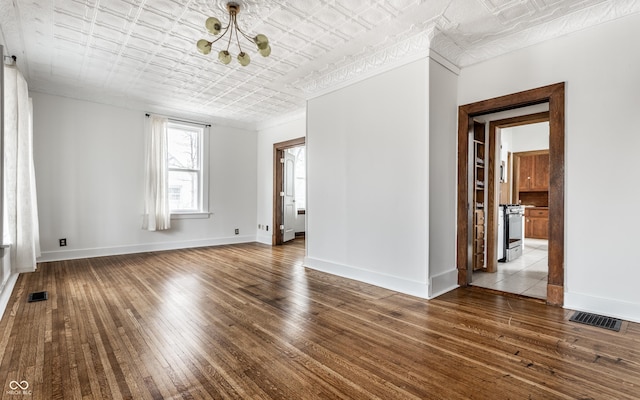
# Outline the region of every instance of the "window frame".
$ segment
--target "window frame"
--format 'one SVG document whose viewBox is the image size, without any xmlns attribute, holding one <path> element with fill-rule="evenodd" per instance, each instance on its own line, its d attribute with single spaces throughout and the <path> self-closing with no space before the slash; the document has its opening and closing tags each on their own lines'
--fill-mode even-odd
<svg viewBox="0 0 640 400">
<path fill-rule="evenodd" d="M 167 144 L 169 141 L 169 137 L 171 129 L 181 129 L 192 130 L 198 132 L 199 144 L 200 169 L 172 168 L 167 165 L 167 175 L 172 171 L 176 171 L 193 172 L 197 173 L 199 193 L 198 200 L 198 210 L 171 210 L 171 219 L 186 219 L 209 218 L 211 214 L 209 211 L 209 126 L 201 124 L 169 119 L 167 126 Z M 167 157 L 170 152 L 167 146 Z"/>
</svg>

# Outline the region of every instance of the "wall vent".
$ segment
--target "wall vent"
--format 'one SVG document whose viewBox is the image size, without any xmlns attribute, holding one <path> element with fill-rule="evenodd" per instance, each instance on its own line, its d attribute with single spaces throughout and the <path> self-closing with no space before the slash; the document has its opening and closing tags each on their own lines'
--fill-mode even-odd
<svg viewBox="0 0 640 400">
<path fill-rule="evenodd" d="M 32 302 L 43 301 L 48 299 L 48 294 L 45 290 L 41 292 L 36 292 L 30 293 L 28 298 L 28 302 Z"/>
<path fill-rule="evenodd" d="M 570 319 L 570 321 L 576 322 L 588 325 L 602 328 L 619 332 L 621 327 L 622 320 L 614 318 L 583 312 L 576 312 Z"/>
</svg>

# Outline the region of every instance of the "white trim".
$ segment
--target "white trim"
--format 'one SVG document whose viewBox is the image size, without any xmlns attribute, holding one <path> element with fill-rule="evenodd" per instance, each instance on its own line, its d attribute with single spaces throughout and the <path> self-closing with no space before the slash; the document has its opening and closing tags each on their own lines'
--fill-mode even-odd
<svg viewBox="0 0 640 400">
<path fill-rule="evenodd" d="M 429 58 L 436 62 L 453 73 L 459 77 L 461 69 L 451 62 L 444 57 L 436 51 L 430 48 L 429 54 Z"/>
<path fill-rule="evenodd" d="M 597 26 L 604 23 L 629 16 L 640 12 L 640 3 L 636 0 L 611 0 L 602 2 L 590 7 L 585 7 L 576 11 L 551 20 L 494 40 L 485 42 L 477 46 L 472 46 L 457 57 L 451 57 L 451 61 L 459 65 L 462 69 L 482 62 L 550 40 Z"/>
<path fill-rule="evenodd" d="M 428 49 L 428 51 L 421 51 L 401 59 L 386 63 L 373 69 L 361 73 L 348 79 L 340 80 L 328 86 L 311 91 L 307 95 L 307 109 L 308 107 L 308 101 L 327 94 L 353 85 L 366 80 L 421 60 L 432 60 L 436 62 L 453 73 L 457 76 L 460 74 L 460 69 L 440 54 L 432 49 Z"/>
<path fill-rule="evenodd" d="M 341 264 L 309 257 L 304 257 L 304 266 L 316 270 L 374 285 L 398 292 L 418 297 L 428 299 L 428 294 L 429 290 L 427 283 L 414 281 L 394 276 L 379 273 Z"/>
<path fill-rule="evenodd" d="M 429 55 L 427 51 L 423 51 L 409 56 L 405 58 L 384 64 L 374 69 L 362 72 L 361 74 L 353 76 L 344 80 L 339 80 L 334 83 L 329 84 L 325 87 L 309 90 L 306 96 L 307 100 L 311 100 L 328 94 L 354 85 L 361 82 L 408 65 L 412 63 L 429 59 Z"/>
<path fill-rule="evenodd" d="M 198 134 L 199 146 L 200 167 L 196 169 L 178 168 L 167 166 L 168 173 L 177 171 L 196 172 L 198 177 L 199 195 L 198 204 L 199 210 L 195 211 L 183 210 L 173 210 L 171 219 L 186 219 L 209 218 L 209 182 L 210 148 L 209 150 L 210 125 L 202 123 L 173 119 L 170 117 L 165 117 L 168 119 L 167 130 L 167 137 L 169 137 L 171 128 L 178 130 L 186 128 L 191 128 Z M 169 143 L 166 150 L 169 151 Z M 174 214 L 177 217 L 173 218 Z"/>
<path fill-rule="evenodd" d="M 454 268 L 454 269 L 441 273 L 430 278 L 431 283 L 429 287 L 429 298 L 432 299 L 446 293 L 459 287 L 457 282 L 458 276 L 458 270 Z"/>
<path fill-rule="evenodd" d="M 214 213 L 206 212 L 186 212 L 182 213 L 171 213 L 171 218 L 172 220 L 189 219 L 208 219 Z"/>
<path fill-rule="evenodd" d="M 640 304 L 612 299 L 597 297 L 585 294 L 565 292 L 564 299 L 564 304 L 563 308 L 592 313 L 626 320 L 638 323 L 640 323 Z"/>
<path fill-rule="evenodd" d="M 256 241 L 263 244 L 272 245 L 273 236 L 271 232 L 259 232 L 257 236 L 257 237 Z"/>
<path fill-rule="evenodd" d="M 121 246 L 71 250 L 42 252 L 42 256 L 37 259 L 37 263 L 87 258 L 139 253 L 201 247 L 256 242 L 256 236 L 246 235 L 244 236 L 238 236 L 192 240 L 173 242 L 163 242 Z"/>
<path fill-rule="evenodd" d="M 8 279 L 0 291 L 0 321 L 8 304 L 13 290 L 17 281 L 19 274 L 15 273 L 10 275 Z"/>
</svg>

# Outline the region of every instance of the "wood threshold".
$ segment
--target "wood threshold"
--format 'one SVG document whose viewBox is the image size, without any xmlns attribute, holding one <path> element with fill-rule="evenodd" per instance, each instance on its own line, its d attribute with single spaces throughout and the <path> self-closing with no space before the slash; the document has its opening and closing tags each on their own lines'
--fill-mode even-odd
<svg viewBox="0 0 640 400">
<path fill-rule="evenodd" d="M 326 398 L 365 399 L 494 399 L 635 398 L 640 384 L 640 324 L 625 322 L 620 333 L 569 322 L 570 311 L 510 296 L 499 296 L 472 288 L 460 288 L 429 301 L 302 267 L 305 240 L 296 240 L 290 245 L 273 247 L 256 243 L 44 263 L 35 272 L 20 275 L 0 326 L 0 376 L 4 377 L 1 398 L 23 398 L 9 393 L 9 381 L 29 382 L 30 399 L 143 399 L 212 398 L 309 399 Z M 47 289 L 50 300 L 30 304 L 25 301 L 28 293 Z"/>
<path fill-rule="evenodd" d="M 516 293 L 500 291 L 500 290 L 479 286 L 469 285 L 467 289 L 476 291 L 483 292 L 487 294 L 498 295 L 503 296 L 509 298 L 513 298 L 525 301 L 529 301 L 540 304 L 546 304 L 546 300 L 523 295 Z"/>
</svg>

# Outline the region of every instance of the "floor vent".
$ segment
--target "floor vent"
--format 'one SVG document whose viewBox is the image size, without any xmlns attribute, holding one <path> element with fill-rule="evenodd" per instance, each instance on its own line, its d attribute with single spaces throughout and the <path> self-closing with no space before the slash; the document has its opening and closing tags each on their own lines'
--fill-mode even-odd
<svg viewBox="0 0 640 400">
<path fill-rule="evenodd" d="M 30 293 L 28 298 L 28 302 L 32 302 L 43 301 L 48 299 L 48 294 L 45 290 L 41 292 L 36 292 Z"/>
<path fill-rule="evenodd" d="M 570 321 L 576 322 L 592 326 L 598 327 L 615 331 L 619 332 L 621 327 L 622 320 L 614 318 L 583 312 L 576 312 L 570 319 Z"/>
</svg>

